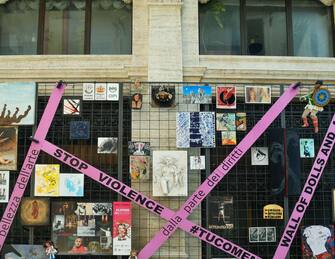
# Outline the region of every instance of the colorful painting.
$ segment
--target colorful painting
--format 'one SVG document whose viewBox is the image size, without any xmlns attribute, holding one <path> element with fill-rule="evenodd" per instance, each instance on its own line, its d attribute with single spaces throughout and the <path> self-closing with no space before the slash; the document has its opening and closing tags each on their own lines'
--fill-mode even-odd
<svg viewBox="0 0 335 259">
<path fill-rule="evenodd" d="M 314 225 L 310 226 L 301 228 L 302 250 L 302 258 L 306 259 L 319 258 L 317 259 L 330 258 L 335 258 L 334 235 L 334 226 L 332 225 L 327 226 L 319 225 Z"/>
<path fill-rule="evenodd" d="M 274 227 L 250 227 L 249 230 L 249 242 L 253 243 L 264 242 L 276 242 L 276 228 Z"/>
<path fill-rule="evenodd" d="M 132 217 L 131 206 L 131 202 L 113 202 L 113 255 L 122 255 L 129 256 L 131 249 L 131 231 L 132 223 L 131 221 Z"/>
<path fill-rule="evenodd" d="M 175 107 L 175 102 L 176 94 L 175 87 L 173 86 L 163 84 L 161 85 L 152 85 L 151 87 L 151 91 L 152 101 L 151 103 L 152 107 L 160 107 L 164 108 Z"/>
<path fill-rule="evenodd" d="M 205 156 L 190 156 L 190 169 L 193 170 L 204 170 L 205 168 Z"/>
<path fill-rule="evenodd" d="M 17 144 L 18 132 L 18 128 L 13 126 L 1 126 L 0 129 L 0 170 L 16 170 L 17 168 Z"/>
<path fill-rule="evenodd" d="M 15 244 L 7 245 L 7 244 L 3 247 L 2 252 L 2 257 L 0 258 L 9 259 L 24 259 L 28 258 L 33 259 L 50 259 L 49 255 L 46 255 L 45 250 L 45 248 L 41 245 L 31 245 Z"/>
<path fill-rule="evenodd" d="M 9 171 L 0 171 L 0 203 L 6 203 L 8 202 L 9 194 Z"/>
<path fill-rule="evenodd" d="M 252 147 L 251 150 L 251 164 L 254 165 L 269 165 L 269 160 L 268 147 Z"/>
<path fill-rule="evenodd" d="M 133 141 L 129 141 L 128 144 L 128 149 L 129 155 L 144 156 L 150 156 L 150 142 L 143 142 Z"/>
<path fill-rule="evenodd" d="M 70 121 L 70 139 L 73 140 L 86 140 L 90 138 L 90 122 L 88 121 Z"/>
<path fill-rule="evenodd" d="M 246 131 L 247 127 L 247 122 L 246 113 L 238 112 L 240 113 L 236 113 L 236 130 L 239 131 Z"/>
<path fill-rule="evenodd" d="M 99 137 L 98 140 L 98 146 L 97 153 L 100 154 L 116 154 L 117 152 L 117 146 L 118 142 L 117 138 L 113 137 Z"/>
<path fill-rule="evenodd" d="M 119 84 L 117 83 L 107 83 L 107 100 L 112 101 L 118 101 L 119 99 Z"/>
<path fill-rule="evenodd" d="M 84 175 L 82 174 L 74 174 L 66 173 L 68 174 L 62 173 L 64 174 L 60 174 L 60 187 L 59 196 L 81 197 L 85 196 L 84 195 Z"/>
<path fill-rule="evenodd" d="M 70 98 L 67 98 L 63 99 L 63 115 L 80 115 L 81 109 L 81 100 L 79 99 Z"/>
<path fill-rule="evenodd" d="M 95 87 L 94 83 L 83 83 L 83 100 L 94 100 L 95 91 Z"/>
<path fill-rule="evenodd" d="M 130 174 L 131 180 L 135 181 L 138 180 L 147 180 L 149 179 L 150 165 L 150 157 L 148 156 L 130 156 Z"/>
<path fill-rule="evenodd" d="M 153 151 L 153 196 L 187 196 L 187 151 Z"/>
<path fill-rule="evenodd" d="M 185 103 L 192 104 L 208 104 L 212 103 L 212 87 L 210 86 L 183 86 L 183 98 Z"/>
<path fill-rule="evenodd" d="M 305 138 L 301 138 L 303 139 L 300 139 L 300 157 L 303 158 L 314 158 L 315 154 L 314 147 L 314 139 Z"/>
<path fill-rule="evenodd" d="M 58 164 L 36 164 L 35 169 L 35 196 L 46 196 L 55 197 L 59 196 L 59 181 L 60 165 Z"/>
<path fill-rule="evenodd" d="M 221 131 L 221 142 L 223 146 L 226 145 L 235 145 L 237 144 L 236 135 L 236 131 Z"/>
<path fill-rule="evenodd" d="M 234 215 L 233 200 L 233 196 L 224 196 L 222 197 L 211 197 L 209 200 L 209 209 L 210 213 L 209 224 L 208 228 L 211 229 L 233 229 L 234 227 Z"/>
<path fill-rule="evenodd" d="M 131 106 L 132 109 L 140 109 L 142 108 L 143 96 L 141 93 L 136 93 L 132 95 L 132 99 Z"/>
<path fill-rule="evenodd" d="M 22 225 L 31 226 L 35 226 L 48 225 L 51 223 L 49 222 L 50 216 L 50 203 L 49 199 L 45 198 L 32 198 L 28 197 L 30 198 L 22 198 L 20 210 L 20 217 L 21 223 Z"/>
<path fill-rule="evenodd" d="M 214 112 L 178 112 L 176 115 L 177 126 L 176 131 L 176 146 L 179 148 L 185 148 L 196 147 L 211 148 L 215 147 L 215 116 Z"/>
<path fill-rule="evenodd" d="M 95 86 L 95 100 L 105 101 L 107 98 L 107 84 L 105 83 L 96 83 Z"/>
<path fill-rule="evenodd" d="M 245 86 L 245 103 L 256 103 L 267 104 L 271 104 L 271 86 Z"/>
<path fill-rule="evenodd" d="M 219 109 L 236 109 L 236 89 L 234 86 L 228 85 L 226 86 L 217 86 L 216 99 L 216 107 Z"/>
<path fill-rule="evenodd" d="M 219 131 L 235 131 L 236 129 L 235 117 L 235 113 L 216 113 L 216 130 Z"/>
<path fill-rule="evenodd" d="M 36 89 L 36 84 L 33 82 L 27 82 L 25 83 L 0 83 L 0 97 L 1 95 L 0 104 L 0 125 L 35 125 L 35 111 Z"/>
</svg>

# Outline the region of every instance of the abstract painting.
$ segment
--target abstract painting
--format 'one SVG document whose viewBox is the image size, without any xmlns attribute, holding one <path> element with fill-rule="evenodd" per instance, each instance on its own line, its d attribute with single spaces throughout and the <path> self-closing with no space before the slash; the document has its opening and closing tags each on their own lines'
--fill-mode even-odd
<svg viewBox="0 0 335 259">
<path fill-rule="evenodd" d="M 67 98 L 63 99 L 63 115 L 80 115 L 81 109 L 81 100 L 79 99 L 70 98 Z"/>
<path fill-rule="evenodd" d="M 190 169 L 193 170 L 204 170 L 205 168 L 205 156 L 190 156 Z"/>
<path fill-rule="evenodd" d="M 270 104 L 271 102 L 271 86 L 245 86 L 245 103 L 255 103 Z"/>
<path fill-rule="evenodd" d="M 212 87 L 210 86 L 183 86 L 183 98 L 185 103 L 192 104 L 208 104 L 212 103 Z"/>
<path fill-rule="evenodd" d="M 63 173 L 61 174 L 60 175 L 60 187 L 59 196 L 82 197 L 84 196 L 84 175 L 82 174 L 77 174 Z"/>
<path fill-rule="evenodd" d="M 9 192 L 9 171 L 0 171 L 0 203 L 6 203 L 8 202 Z"/>
<path fill-rule="evenodd" d="M 1 126 L 0 129 L 0 170 L 16 170 L 17 168 L 17 144 L 18 132 L 18 128 L 13 126 Z"/>
<path fill-rule="evenodd" d="M 34 226 L 49 225 L 49 221 L 50 203 L 49 199 L 45 198 L 32 198 L 28 197 L 30 198 L 22 198 L 20 210 L 20 217 L 22 225 L 30 226 Z"/>
<path fill-rule="evenodd" d="M 113 137 L 99 137 L 98 140 L 98 146 L 97 153 L 100 154 L 116 154 L 117 152 L 117 145 L 118 143 L 117 138 Z"/>
<path fill-rule="evenodd" d="M 138 180 L 147 180 L 149 179 L 150 161 L 150 157 L 148 156 L 130 156 L 130 174 L 131 180 L 135 181 Z"/>
<path fill-rule="evenodd" d="M 59 196 L 59 179 L 60 165 L 58 164 L 36 164 L 35 169 L 35 196 L 51 196 L 55 197 Z"/>
<path fill-rule="evenodd" d="M 129 155 L 144 156 L 150 156 L 150 142 L 143 142 L 133 141 L 129 141 L 128 144 L 128 149 Z"/>
<path fill-rule="evenodd" d="M 36 88 L 36 84 L 32 82 L 28 82 L 26 83 L 0 83 L 0 97 L 1 95 L 0 104 L 0 125 L 35 125 L 35 110 Z"/>
<path fill-rule="evenodd" d="M 240 112 L 238 113 L 236 113 L 236 130 L 239 131 L 246 131 L 247 127 L 247 124 L 246 113 Z"/>
<path fill-rule="evenodd" d="M 221 131 L 221 142 L 223 146 L 226 145 L 235 145 L 237 144 L 236 135 L 236 131 Z"/>
<path fill-rule="evenodd" d="M 216 130 L 219 131 L 235 131 L 236 129 L 235 117 L 235 113 L 216 113 Z"/>
<path fill-rule="evenodd" d="M 187 196 L 187 151 L 153 151 L 153 196 Z"/>
<path fill-rule="evenodd" d="M 216 99 L 216 107 L 219 109 L 236 109 L 236 89 L 234 86 L 228 85 L 226 86 L 217 86 Z"/>
<path fill-rule="evenodd" d="M 315 156 L 314 145 L 314 139 L 313 139 L 304 138 L 300 139 L 300 157 L 303 158 L 313 158 Z"/>
<path fill-rule="evenodd" d="M 233 229 L 234 227 L 234 215 L 233 200 L 233 196 L 223 196 L 221 197 L 210 197 L 209 202 L 209 207 L 210 215 L 208 228 L 211 229 L 217 229 L 215 230 L 224 229 Z"/>
<path fill-rule="evenodd" d="M 254 165 L 269 165 L 269 160 L 268 147 L 252 147 L 251 150 L 251 164 Z"/>
<path fill-rule="evenodd" d="M 70 139 L 73 140 L 86 140 L 90 138 L 90 122 L 88 121 L 70 121 Z"/>
<path fill-rule="evenodd" d="M 176 131 L 176 146 L 179 148 L 200 147 L 207 148 L 211 148 L 215 147 L 215 116 L 214 112 L 178 112 L 176 115 L 177 126 Z"/>
<path fill-rule="evenodd" d="M 175 87 L 173 86 L 163 84 L 161 85 L 152 85 L 151 88 L 151 93 L 152 101 L 151 103 L 152 107 L 163 107 L 167 108 L 171 107 L 175 107 L 175 102 L 176 94 Z"/>
</svg>

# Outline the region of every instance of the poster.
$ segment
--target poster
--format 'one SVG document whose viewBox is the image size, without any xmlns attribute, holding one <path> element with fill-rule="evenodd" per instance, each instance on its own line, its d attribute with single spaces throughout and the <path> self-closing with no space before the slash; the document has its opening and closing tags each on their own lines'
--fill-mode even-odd
<svg viewBox="0 0 335 259">
<path fill-rule="evenodd" d="M 276 228 L 274 227 L 250 227 L 249 230 L 249 241 L 250 243 L 269 242 L 276 242 Z"/>
<path fill-rule="evenodd" d="M 217 86 L 216 99 L 216 107 L 219 109 L 236 109 L 236 89 L 234 86 L 228 85 L 226 86 Z"/>
<path fill-rule="evenodd" d="M 96 83 L 95 86 L 95 100 L 105 101 L 107 97 L 107 84 L 105 83 Z"/>
<path fill-rule="evenodd" d="M 1 95 L 0 104 L 0 125 L 35 125 L 35 108 L 36 90 L 36 86 L 34 82 L 24 82 L 22 83 L 0 83 L 0 97 Z"/>
<path fill-rule="evenodd" d="M 94 83 L 83 83 L 83 100 L 94 100 L 95 92 L 95 87 Z"/>
<path fill-rule="evenodd" d="M 50 217 L 50 203 L 49 199 L 45 198 L 34 198 L 28 197 L 30 198 L 22 198 L 21 204 L 20 207 L 20 217 L 21 223 L 22 225 L 31 226 L 36 226 L 49 225 Z"/>
<path fill-rule="evenodd" d="M 303 158 L 314 158 L 315 154 L 314 149 L 314 139 L 305 138 L 301 138 L 303 139 L 300 139 L 300 157 Z"/>
<path fill-rule="evenodd" d="M 283 208 L 280 206 L 276 204 L 269 204 L 263 207 L 263 219 L 283 219 Z"/>
<path fill-rule="evenodd" d="M 314 225 L 310 226 L 301 228 L 302 252 L 302 258 L 306 259 L 313 258 L 321 259 L 326 258 L 335 258 L 334 235 L 334 226 L 332 225 L 327 226 L 319 225 Z"/>
<path fill-rule="evenodd" d="M 149 179 L 150 165 L 150 157 L 148 156 L 130 156 L 130 174 L 131 180 L 135 181 L 138 180 L 147 180 Z"/>
<path fill-rule="evenodd" d="M 235 145 L 237 144 L 236 135 L 236 131 L 221 131 L 221 142 L 223 146 L 226 145 Z"/>
<path fill-rule="evenodd" d="M 236 130 L 239 131 L 246 131 L 247 127 L 247 122 L 246 113 L 240 112 L 238 113 L 236 113 Z"/>
<path fill-rule="evenodd" d="M 205 156 L 190 156 L 190 169 L 193 170 L 204 170 L 205 168 Z"/>
<path fill-rule="evenodd" d="M 52 202 L 52 239 L 59 250 L 59 255 L 80 254 L 107 255 L 112 255 L 112 203 L 91 203 L 68 201 L 62 202 Z"/>
<path fill-rule="evenodd" d="M 83 197 L 84 195 L 84 175 L 78 173 L 74 174 L 66 173 L 62 173 L 64 174 L 60 174 L 60 185 L 59 196 L 79 197 Z"/>
<path fill-rule="evenodd" d="M 107 83 L 107 100 L 112 101 L 118 101 L 119 99 L 119 84 L 117 83 Z"/>
<path fill-rule="evenodd" d="M 211 229 L 233 229 L 234 227 L 234 215 L 233 200 L 233 196 L 225 196 L 221 197 L 210 197 L 209 202 L 209 211 L 211 212 L 209 216 L 209 223 L 208 228 Z"/>
<path fill-rule="evenodd" d="M 60 165 L 58 164 L 36 164 L 35 169 L 35 196 L 46 196 L 55 197 L 59 196 L 59 181 Z"/>
<path fill-rule="evenodd" d="M 70 139 L 73 140 L 85 140 L 90 138 L 90 122 L 88 121 L 70 121 Z"/>
<path fill-rule="evenodd" d="M 80 99 L 70 98 L 64 98 L 63 101 L 63 115 L 80 115 L 81 109 L 81 101 Z"/>
<path fill-rule="evenodd" d="M 117 145 L 118 143 L 117 138 L 113 137 L 99 137 L 98 140 L 98 144 L 97 153 L 100 154 L 116 154 L 117 152 Z"/>
<path fill-rule="evenodd" d="M 133 141 L 129 141 L 128 144 L 128 151 L 129 155 L 144 156 L 150 156 L 150 142 L 143 142 Z"/>
<path fill-rule="evenodd" d="M 14 244 L 5 244 L 2 250 L 2 257 L 0 258 L 7 259 L 27 259 L 25 258 L 34 259 L 51 259 L 46 254 L 43 245 L 34 245 Z"/>
<path fill-rule="evenodd" d="M 187 159 L 187 151 L 153 151 L 153 196 L 187 196 Z"/>
<path fill-rule="evenodd" d="M 268 165 L 269 163 L 268 147 L 252 147 L 251 150 L 251 164 L 254 165 Z"/>
<path fill-rule="evenodd" d="M 129 256 L 131 249 L 131 220 L 132 216 L 131 209 L 131 202 L 113 202 L 113 255 L 124 255 Z"/>
<path fill-rule="evenodd" d="M 165 108 L 174 107 L 176 106 L 175 101 L 176 95 L 175 86 L 167 85 L 163 84 L 161 85 L 152 85 L 151 88 L 151 93 L 152 101 L 151 103 L 152 107 L 160 107 Z"/>
<path fill-rule="evenodd" d="M 0 170 L 16 170 L 17 168 L 17 151 L 18 128 L 13 126 L 0 126 Z"/>
<path fill-rule="evenodd" d="M 201 147 L 206 148 L 211 148 L 215 147 L 215 116 L 214 112 L 177 112 L 176 117 L 177 128 L 176 129 L 176 144 L 177 148 Z"/>
<path fill-rule="evenodd" d="M 245 86 L 245 103 L 254 103 L 267 104 L 271 104 L 271 86 Z"/>
<path fill-rule="evenodd" d="M 216 113 L 216 130 L 219 131 L 234 131 L 236 130 L 235 113 Z"/>
<path fill-rule="evenodd" d="M 7 203 L 9 198 L 9 171 L 0 171 L 0 203 Z"/>
<path fill-rule="evenodd" d="M 183 86 L 183 98 L 185 103 L 190 104 L 208 104 L 212 103 L 212 90 L 211 86 Z"/>
</svg>

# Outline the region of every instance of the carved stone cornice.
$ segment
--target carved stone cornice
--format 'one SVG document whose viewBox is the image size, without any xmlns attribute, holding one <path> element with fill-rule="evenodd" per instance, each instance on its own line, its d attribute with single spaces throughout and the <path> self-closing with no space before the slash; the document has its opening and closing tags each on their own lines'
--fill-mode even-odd
<svg viewBox="0 0 335 259">
<path fill-rule="evenodd" d="M 163 5 L 165 5 L 172 6 L 170 5 L 179 6 L 183 5 L 183 0 L 148 0 L 148 3 L 147 1 L 148 6 Z"/>
</svg>

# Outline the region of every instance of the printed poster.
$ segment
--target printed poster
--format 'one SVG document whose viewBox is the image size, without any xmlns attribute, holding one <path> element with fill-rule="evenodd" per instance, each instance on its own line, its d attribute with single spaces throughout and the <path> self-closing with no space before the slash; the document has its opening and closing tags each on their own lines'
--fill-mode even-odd
<svg viewBox="0 0 335 259">
<path fill-rule="evenodd" d="M 303 139 L 300 139 L 300 157 L 303 158 L 314 158 L 315 154 L 314 147 L 314 139 L 305 138 L 301 138 Z"/>
<path fill-rule="evenodd" d="M 251 164 L 254 165 L 269 165 L 269 160 L 268 147 L 252 147 L 251 150 Z"/>
<path fill-rule="evenodd" d="M 113 202 L 113 255 L 124 255 L 129 256 L 131 249 L 131 220 L 132 216 L 131 209 L 131 202 Z"/>
<path fill-rule="evenodd" d="M 283 208 L 280 206 L 276 204 L 269 204 L 263 207 L 263 219 L 283 219 Z"/>
<path fill-rule="evenodd" d="M 79 197 L 83 197 L 84 195 L 84 175 L 78 173 L 74 174 L 66 173 L 62 173 L 64 174 L 60 174 L 60 187 L 59 196 Z"/>
<path fill-rule="evenodd" d="M 9 198 L 9 171 L 0 171 L 0 203 L 7 203 Z"/>
<path fill-rule="evenodd" d="M 236 109 L 236 89 L 234 86 L 228 85 L 226 86 L 217 86 L 216 99 L 216 107 L 219 109 Z"/>
<path fill-rule="evenodd" d="M 185 103 L 190 104 L 208 104 L 212 103 L 212 90 L 211 86 L 183 86 L 183 98 Z"/>
<path fill-rule="evenodd" d="M 17 150 L 18 128 L 14 126 L 0 126 L 0 170 L 11 170 L 15 171 L 17 168 Z"/>
<path fill-rule="evenodd" d="M 97 153 L 100 154 L 116 154 L 117 152 L 117 145 L 118 143 L 117 138 L 113 137 L 99 137 L 98 140 L 98 146 Z"/>
<path fill-rule="evenodd" d="M 208 228 L 211 229 L 233 229 L 234 227 L 234 215 L 233 200 L 233 196 L 224 196 L 222 197 L 211 197 L 209 200 L 209 209 L 210 213 L 209 224 Z"/>
<path fill-rule="evenodd" d="M 216 113 L 216 130 L 219 131 L 234 131 L 236 130 L 235 113 Z"/>
<path fill-rule="evenodd" d="M 36 88 L 36 84 L 33 82 L 23 82 L 21 83 L 0 83 L 0 97 L 1 95 L 0 104 L 0 125 L 35 125 L 35 110 Z"/>
<path fill-rule="evenodd" d="M 245 103 L 254 103 L 267 104 L 271 104 L 271 86 L 245 86 Z"/>
<path fill-rule="evenodd" d="M 63 101 L 63 115 L 80 115 L 81 111 L 81 101 L 80 99 L 70 98 L 64 98 Z"/>
<path fill-rule="evenodd" d="M 246 113 L 239 112 L 241 113 L 236 113 L 236 130 L 239 131 L 246 131 L 247 127 L 247 124 Z"/>
<path fill-rule="evenodd" d="M 96 83 L 95 86 L 95 100 L 105 101 L 107 97 L 107 84 L 105 83 Z"/>
<path fill-rule="evenodd" d="M 150 142 L 143 142 L 133 141 L 129 141 L 128 144 L 128 151 L 129 155 L 144 156 L 150 156 Z"/>
<path fill-rule="evenodd" d="M 49 225 L 50 218 L 49 214 L 50 210 L 50 203 L 49 199 L 45 198 L 32 198 L 28 197 L 30 198 L 22 198 L 21 204 L 20 207 L 20 216 L 21 224 L 27 226 L 36 226 Z"/>
<path fill-rule="evenodd" d="M 24 258 L 37 259 L 50 259 L 48 254 L 47 256 L 46 254 L 43 245 L 30 245 L 14 244 L 8 245 L 10 244 L 5 244 L 2 250 L 2 257 L 0 258 L 9 259 L 20 259 Z"/>
<path fill-rule="evenodd" d="M 153 196 L 187 196 L 187 159 L 187 151 L 153 151 Z"/>
<path fill-rule="evenodd" d="M 107 83 L 107 100 L 112 101 L 118 101 L 119 99 L 119 84 L 117 83 Z"/>
<path fill-rule="evenodd" d="M 193 170 L 205 170 L 205 156 L 190 156 L 190 169 Z"/>
<path fill-rule="evenodd" d="M 59 196 L 59 181 L 60 165 L 58 164 L 36 164 L 35 169 L 35 196 L 46 196 L 55 197 Z"/>
<path fill-rule="evenodd" d="M 95 92 L 95 87 L 94 83 L 84 83 L 83 86 L 83 100 L 94 100 Z"/>
<path fill-rule="evenodd" d="M 130 156 L 130 174 L 131 180 L 135 181 L 140 180 L 147 180 L 149 179 L 150 165 L 150 157 L 148 156 Z"/>
</svg>

